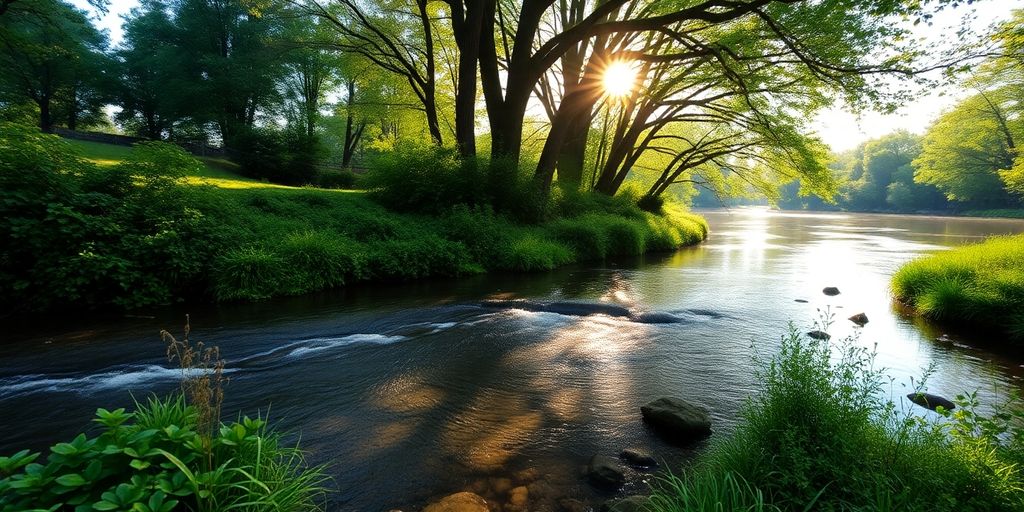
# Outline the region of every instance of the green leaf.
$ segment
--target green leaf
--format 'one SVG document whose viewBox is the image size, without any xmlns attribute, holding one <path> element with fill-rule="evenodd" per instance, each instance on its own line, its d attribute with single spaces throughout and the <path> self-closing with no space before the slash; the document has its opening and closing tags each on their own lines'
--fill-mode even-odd
<svg viewBox="0 0 1024 512">
<path fill-rule="evenodd" d="M 69 487 L 78 487 L 84 485 L 88 483 L 88 481 L 80 475 L 76 473 L 72 473 L 57 478 L 56 481 L 58 484 L 63 485 Z"/>
</svg>

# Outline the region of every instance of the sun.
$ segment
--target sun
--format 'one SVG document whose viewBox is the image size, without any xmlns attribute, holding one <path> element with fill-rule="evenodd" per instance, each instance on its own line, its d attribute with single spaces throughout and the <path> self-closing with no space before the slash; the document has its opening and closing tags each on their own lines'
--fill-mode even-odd
<svg viewBox="0 0 1024 512">
<path fill-rule="evenodd" d="M 636 85 L 637 73 L 633 62 L 621 60 L 617 60 L 610 63 L 604 72 L 602 80 L 604 89 L 608 96 L 615 97 L 619 97 L 627 95 L 631 93 Z"/>
</svg>

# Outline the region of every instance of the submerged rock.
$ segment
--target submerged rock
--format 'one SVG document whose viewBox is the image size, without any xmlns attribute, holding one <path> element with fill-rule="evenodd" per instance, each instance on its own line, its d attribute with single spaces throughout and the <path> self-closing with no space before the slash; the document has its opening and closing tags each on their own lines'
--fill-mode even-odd
<svg viewBox="0 0 1024 512">
<path fill-rule="evenodd" d="M 711 426 L 709 417 L 705 409 L 677 398 L 665 397 L 653 401 L 640 407 L 643 419 L 661 434 L 676 441 L 690 441 L 696 438 L 705 436 L 711 433 Z"/>
<path fill-rule="evenodd" d="M 807 303 L 810 301 L 803 299 L 795 299 L 794 301 L 798 303 Z"/>
<path fill-rule="evenodd" d="M 462 492 L 450 495 L 437 502 L 427 506 L 422 512 L 489 512 L 489 508 L 485 499 L 476 494 L 468 492 Z"/>
<path fill-rule="evenodd" d="M 947 410 L 952 410 L 955 408 L 955 404 L 951 401 L 943 397 L 934 394 L 917 392 L 915 393 L 910 393 L 905 396 L 912 402 L 927 409 L 934 410 L 940 406 Z"/>
<path fill-rule="evenodd" d="M 682 318 L 673 314 L 665 312 L 644 312 L 633 317 L 634 321 L 642 323 L 652 324 L 675 323 L 681 323 L 685 321 Z"/>
<path fill-rule="evenodd" d="M 835 296 L 840 294 L 840 290 L 836 287 L 825 287 L 822 291 L 822 293 L 828 296 Z"/>
<path fill-rule="evenodd" d="M 650 500 L 647 496 L 630 496 L 620 499 L 610 500 L 604 503 L 601 508 L 601 512 L 642 512 L 646 511 Z"/>
<path fill-rule="evenodd" d="M 657 461 L 648 453 L 640 449 L 626 448 L 619 454 L 620 458 L 629 464 L 640 467 L 653 467 L 658 465 Z"/>
<path fill-rule="evenodd" d="M 864 326 L 865 324 L 869 322 L 868 318 L 865 313 L 861 312 L 854 315 L 848 318 L 852 322 L 860 326 Z"/>
<path fill-rule="evenodd" d="M 570 498 L 563 498 L 558 500 L 559 508 L 561 512 L 588 512 L 589 509 L 586 504 L 579 500 Z"/>
<path fill-rule="evenodd" d="M 528 508 L 529 494 L 527 487 L 523 486 L 512 488 L 509 494 L 509 499 L 504 509 L 507 512 L 527 512 Z"/>
<path fill-rule="evenodd" d="M 820 330 L 815 330 L 805 333 L 810 337 L 814 339 L 821 340 L 828 340 L 832 337 L 827 333 Z"/>
<path fill-rule="evenodd" d="M 610 489 L 617 489 L 623 485 L 626 480 L 624 471 L 616 459 L 602 455 L 594 455 L 591 460 L 587 470 L 587 476 L 591 483 L 598 487 Z"/>
</svg>

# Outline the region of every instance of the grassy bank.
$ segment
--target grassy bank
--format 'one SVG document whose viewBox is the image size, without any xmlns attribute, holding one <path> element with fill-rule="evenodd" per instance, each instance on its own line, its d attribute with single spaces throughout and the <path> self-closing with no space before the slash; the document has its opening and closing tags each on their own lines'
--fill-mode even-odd
<svg viewBox="0 0 1024 512">
<path fill-rule="evenodd" d="M 922 315 L 936 320 L 1003 331 L 1017 342 L 1024 341 L 1024 235 L 992 238 L 982 243 L 958 248 L 917 259 L 901 267 L 892 278 L 892 290 L 897 299 L 911 306 Z"/>
<path fill-rule="evenodd" d="M 544 217 L 527 223 L 483 205 L 466 206 L 441 199 L 435 212 L 402 212 L 384 207 L 363 191 L 280 186 L 234 175 L 229 163 L 207 160 L 200 162 L 169 145 L 153 144 L 131 148 L 79 142 L 71 143 L 7 124 L 1 138 L 3 234 L 15 242 L 0 257 L 6 264 L 0 280 L 4 305 L 10 313 L 110 306 L 133 308 L 171 302 L 192 296 L 219 300 L 251 300 L 306 293 L 364 281 L 387 281 L 499 271 L 545 271 L 568 263 L 675 249 L 702 241 L 708 232 L 704 219 L 669 205 L 659 215 L 639 210 L 628 197 L 607 198 L 581 194 L 560 194 L 549 200 Z"/>
<path fill-rule="evenodd" d="M 1001 414 L 986 418 L 976 412 L 977 402 L 972 396 L 957 397 L 958 407 L 942 422 L 925 421 L 906 399 L 898 404 L 883 398 L 890 392 L 888 377 L 873 367 L 873 355 L 849 339 L 834 346 L 804 338 L 794 331 L 784 338 L 779 355 L 759 363 L 760 390 L 744 407 L 741 424 L 731 437 L 717 442 L 696 466 L 681 474 L 663 479 L 651 500 L 651 512 L 819 510 L 926 511 L 1020 510 L 1024 505 L 1024 429 L 1020 422 L 1024 417 L 1020 404 L 1002 409 Z"/>
</svg>

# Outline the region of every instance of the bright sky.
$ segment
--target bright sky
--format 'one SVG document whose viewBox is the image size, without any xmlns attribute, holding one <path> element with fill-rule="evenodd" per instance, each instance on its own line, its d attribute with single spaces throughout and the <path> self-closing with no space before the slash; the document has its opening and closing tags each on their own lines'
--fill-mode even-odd
<svg viewBox="0 0 1024 512">
<path fill-rule="evenodd" d="M 863 141 L 881 136 L 901 128 L 916 133 L 923 133 L 934 119 L 964 94 L 953 87 L 935 90 L 908 104 L 893 114 L 865 113 L 859 118 L 841 106 L 824 111 L 817 116 L 813 125 L 820 137 L 836 151 L 843 151 L 855 147 Z M 972 6 L 946 10 L 936 16 L 931 26 L 921 25 L 915 28 L 916 35 L 927 41 L 940 41 L 956 33 L 955 28 L 971 17 L 975 29 L 980 32 L 991 23 L 1008 18 L 1012 9 L 1023 7 L 1020 0 L 982 0 Z M 138 0 L 111 0 L 108 14 L 96 22 L 99 27 L 109 32 L 112 44 L 117 44 L 122 36 L 121 25 L 123 16 L 138 4 Z M 86 0 L 70 0 L 77 6 L 91 10 Z"/>
</svg>

